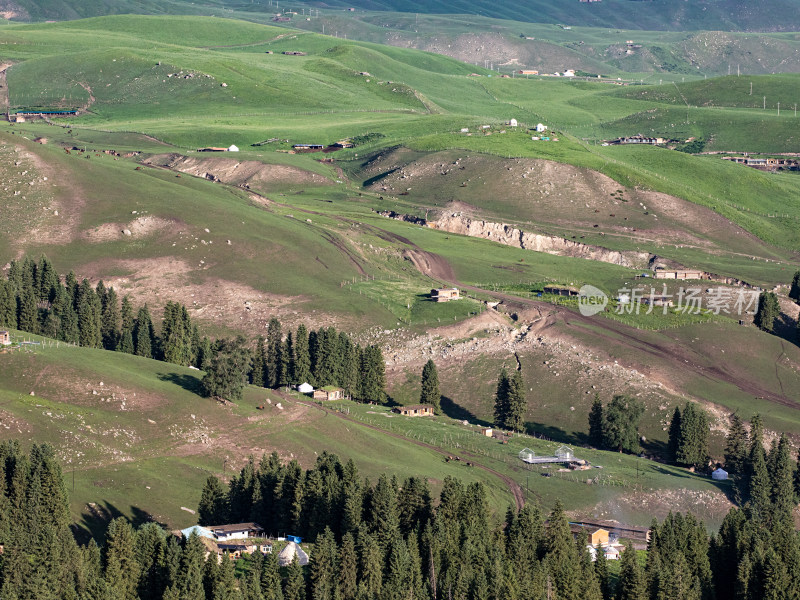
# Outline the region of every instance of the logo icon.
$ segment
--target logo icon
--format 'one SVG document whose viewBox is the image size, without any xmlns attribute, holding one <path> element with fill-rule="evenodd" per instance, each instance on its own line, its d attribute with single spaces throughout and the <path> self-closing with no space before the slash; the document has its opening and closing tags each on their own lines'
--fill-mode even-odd
<svg viewBox="0 0 800 600">
<path fill-rule="evenodd" d="M 580 313 L 585 316 L 592 316 L 604 310 L 608 303 L 608 297 L 605 292 L 589 284 L 580 287 L 578 300 Z"/>
</svg>

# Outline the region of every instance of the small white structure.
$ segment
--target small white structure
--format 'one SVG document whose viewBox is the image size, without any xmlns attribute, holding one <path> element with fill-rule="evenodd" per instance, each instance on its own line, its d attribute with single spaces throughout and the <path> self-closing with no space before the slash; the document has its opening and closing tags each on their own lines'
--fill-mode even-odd
<svg viewBox="0 0 800 600">
<path fill-rule="evenodd" d="M 538 123 L 535 127 L 535 131 L 539 132 L 543 132 L 547 130 L 547 126 L 541 123 Z"/>
<path fill-rule="evenodd" d="M 467 128 L 461 128 L 460 132 L 463 133 L 468 133 L 469 131 L 469 129 Z"/>
<path fill-rule="evenodd" d="M 508 125 L 512 127 L 517 127 L 518 125 L 518 121 L 515 119 L 513 118 L 509 120 Z"/>
<path fill-rule="evenodd" d="M 525 448 L 519 452 L 519 458 L 526 462 L 532 461 L 535 457 L 535 452 L 529 448 Z"/>
<path fill-rule="evenodd" d="M 575 75 L 575 73 L 573 69 L 568 69 L 563 72 L 562 76 L 567 77 L 574 77 Z"/>
<path fill-rule="evenodd" d="M 297 387 L 298 392 L 308 395 L 309 394 L 313 394 L 314 390 L 313 386 L 312 386 L 306 382 L 304 382 Z"/>
<path fill-rule="evenodd" d="M 728 479 L 728 473 L 720 467 L 713 471 L 711 475 L 712 479 L 720 481 Z"/>
<path fill-rule="evenodd" d="M 239 148 L 235 145 L 231 145 L 227 150 L 227 151 L 232 152 L 238 152 L 239 150 Z"/>
<path fill-rule="evenodd" d="M 556 457 L 562 460 L 570 460 L 574 459 L 574 453 L 572 449 L 565 445 L 558 448 L 555 453 Z"/>
<path fill-rule="evenodd" d="M 290 541 L 281 551 L 278 555 L 278 560 L 279 566 L 285 567 L 291 564 L 295 556 L 297 556 L 298 561 L 301 566 L 307 565 L 309 561 L 308 555 L 299 545 L 294 542 Z"/>
</svg>

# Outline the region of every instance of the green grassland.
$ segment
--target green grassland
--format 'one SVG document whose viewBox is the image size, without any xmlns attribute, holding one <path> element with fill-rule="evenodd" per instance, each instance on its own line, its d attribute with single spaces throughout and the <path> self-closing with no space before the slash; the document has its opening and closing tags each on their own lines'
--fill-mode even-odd
<svg viewBox="0 0 800 600">
<path fill-rule="evenodd" d="M 257 335 L 265 317 L 246 316 L 244 303 L 261 294 L 269 316 L 331 324 L 363 337 L 404 327 L 415 334 L 480 315 L 493 291 L 533 282 L 590 283 L 611 293 L 632 283 L 640 271 L 603 262 L 538 253 L 382 217 L 381 209 L 419 215 L 462 201 L 484 218 L 619 250 L 640 250 L 762 285 L 788 283 L 797 263 L 800 178 L 791 173 L 764 173 L 709 156 L 694 156 L 661 148 L 599 145 L 611 135 L 649 132 L 641 124 L 654 114 L 652 129 L 665 136 L 667 120 L 683 110 L 676 99 L 689 93 L 691 130 L 718 149 L 731 150 L 756 135 L 765 116 L 743 102 L 740 80 L 613 88 L 606 83 L 488 78 L 489 71 L 439 55 L 226 19 L 117 16 L 76 22 L 0 27 L 0 53 L 14 63 L 7 75 L 12 107 L 90 105 L 78 119 L 1 125 L 0 161 L 10 201 L 0 207 L 2 263 L 18 256 L 46 253 L 60 273 L 74 269 L 79 277 L 124 279 L 137 293 L 186 302 L 205 333 Z M 140 509 L 171 525 L 189 524 L 203 478 L 273 448 L 308 465 L 323 448 L 355 460 L 364 473 L 425 474 L 436 483 L 449 474 L 492 483 L 492 505 L 501 512 L 511 499 L 490 473 L 444 462 L 436 452 L 252 387 L 237 407 L 221 407 L 196 395 L 199 373 L 128 356 L 49 345 L 0 358 L 0 414 L 14 436 L 26 441 L 66 441 L 63 459 L 76 466 L 74 514 L 93 501 L 132 516 Z M 572 320 L 573 311 L 518 301 L 510 310 L 541 312 L 526 324 L 530 336 L 559 340 L 561 357 L 577 342 L 596 354 L 589 364 L 556 362 L 556 349 L 543 344 L 520 352 L 530 397 L 529 428 L 557 440 L 581 441 L 593 391 L 640 394 L 649 408 L 643 427 L 650 452 L 663 450 L 665 420 L 674 406 L 694 397 L 726 413 L 760 411 L 769 429 L 797 434 L 798 349 L 795 343 L 720 319 L 701 323 L 670 319 L 648 323 Z M 441 368 L 451 418 L 407 423 L 380 408 L 346 405 L 353 417 L 456 453 L 467 433 L 458 421 L 489 421 L 494 380 L 512 351 L 493 352 Z M 586 452 L 610 484 L 598 487 L 565 476 L 536 477 L 534 496 L 546 503 L 568 496 L 573 510 L 593 512 L 606 499 L 644 497 L 667 488 L 714 492 L 706 479 L 633 458 Z M 517 160 L 567 164 L 588 181 L 586 194 L 537 205 L 499 177 Z M 505 447 L 472 434 L 466 447 L 519 484 L 532 475 L 513 458 L 524 444 L 544 453 L 555 443 L 522 438 Z M 646 239 L 615 222 L 628 217 L 631 229 L 657 228 L 638 194 L 673 195 L 678 209 L 657 215 L 666 236 Z M 400 177 L 400 168 L 456 162 L 460 157 L 477 159 L 466 177 Z M 289 154 L 291 143 L 328 143 L 375 133 L 366 144 L 332 154 Z M 775 153 L 792 147 L 796 126 L 782 113 L 769 138 L 755 141 L 752 147 Z M 226 184 L 208 181 L 221 157 L 247 169 L 260 164 L 265 175 Z M 432 286 L 457 282 L 478 287 L 460 302 L 438 305 L 425 297 Z M 415 369 L 391 374 L 391 394 L 400 401 L 416 401 Z M 758 89 L 790 98 L 800 79 L 785 76 L 758 80 Z M 690 208 L 723 223 L 716 231 L 687 225 L 679 211 Z M 197 162 L 197 178 L 162 167 L 177 154 Z M 165 226 L 128 237 L 120 232 L 142 215 Z M 560 141 L 535 143 L 526 128 L 542 121 Z M 427 257 L 453 274 L 425 276 L 413 261 Z M 12 197 L 24 171 L 41 184 L 37 192 Z M 239 145 L 239 154 L 201 155 L 197 147 Z M 610 178 L 615 197 L 590 185 L 598 173 Z M 366 182 L 396 177 L 397 191 L 385 192 Z M 246 291 L 226 305 L 217 297 L 236 285 Z M 640 506 L 625 517 L 646 524 L 652 515 Z M 589 200 L 603 208 L 602 216 L 582 214 Z M 520 130 L 500 134 L 509 118 L 520 120 Z M 286 406 L 256 412 L 267 397 Z M 457 134 L 487 124 L 492 135 Z M 181 479 L 165 492 L 167 470 Z M 294 181 L 269 177 L 290 168 Z M 164 265 L 174 270 L 173 278 L 157 279 Z M 187 289 L 206 291 L 202 298 L 187 297 Z M 272 137 L 290 141 L 252 147 Z M 718 455 L 722 436 L 715 434 L 713 450 Z M 138 153 L 128 158 L 101 152 Z"/>
<path fill-rule="evenodd" d="M 608 0 L 595 6 L 569 6 L 544 2 L 537 0 L 513 7 L 494 4 L 483 0 L 469 4 L 447 0 L 438 1 L 366 2 L 362 1 L 351 3 L 336 0 L 326 4 L 325 8 L 341 10 L 353 6 L 371 11 L 471 15 L 528 22 L 584 25 L 602 28 L 631 28 L 661 30 L 708 29 L 717 30 L 793 30 L 792 4 L 779 0 L 772 0 L 759 11 L 747 10 L 748 6 L 729 0 L 713 4 L 701 3 L 687 7 L 673 0 L 663 0 L 640 6 L 619 0 Z M 210 14 L 222 10 L 254 15 L 273 12 L 275 8 L 263 0 L 256 2 L 237 0 L 206 1 L 197 3 L 175 0 L 165 3 L 143 2 L 109 2 L 105 0 L 83 3 L 72 0 L 19 0 L 18 4 L 34 19 L 72 19 L 107 14 L 130 13 L 197 13 Z M 298 3 L 297 10 L 306 3 Z M 775 15 L 783 15 L 779 21 Z"/>
<path fill-rule="evenodd" d="M 362 474 L 371 478 L 387 470 L 402 478 L 411 475 L 428 477 L 436 491 L 446 475 L 488 483 L 490 504 L 501 515 L 512 498 L 492 473 L 456 462 L 445 462 L 443 455 L 414 442 L 422 442 L 450 453 L 469 452 L 477 461 L 529 487 L 532 497 L 548 507 L 560 496 L 571 511 L 586 511 L 610 497 L 668 486 L 717 493 L 709 480 L 674 469 L 615 454 L 580 449 L 578 455 L 604 467 L 601 477 L 605 484 L 592 487 L 584 482 L 598 473 L 542 478 L 525 467 L 515 456 L 524 447 L 531 447 L 539 454 L 551 453 L 557 445 L 532 438 L 515 439 L 506 447 L 444 416 L 432 420 L 395 417 L 384 407 L 338 403 L 354 419 L 350 422 L 259 388 L 249 388 L 239 406 L 223 406 L 194 394 L 200 376 L 189 369 L 109 352 L 46 344 L 2 357 L 0 368 L 4 384 L 0 397 L 0 416 L 7 435 L 13 439 L 47 441 L 55 445 L 65 465 L 65 479 L 72 493 L 72 512 L 86 530 L 96 531 L 103 516 L 123 514 L 139 521 L 150 517 L 171 527 L 185 527 L 196 519 L 180 507 L 196 508 L 203 481 L 209 474 L 230 475 L 249 456 L 277 450 L 284 459 L 296 458 L 308 468 L 323 449 L 355 460 Z M 632 511 L 630 520 L 646 524 L 646 514 Z M 266 398 L 272 399 L 264 412 L 254 408 Z M 705 516 L 714 522 L 721 516 L 713 511 Z M 380 431 L 400 434 L 391 438 Z"/>
</svg>

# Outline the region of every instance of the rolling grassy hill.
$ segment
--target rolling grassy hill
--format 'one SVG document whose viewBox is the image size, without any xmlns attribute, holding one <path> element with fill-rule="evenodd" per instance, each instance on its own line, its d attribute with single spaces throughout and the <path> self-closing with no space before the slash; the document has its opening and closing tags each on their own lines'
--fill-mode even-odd
<svg viewBox="0 0 800 600">
<path fill-rule="evenodd" d="M 797 29 L 792 3 L 785 0 L 775 0 L 759 5 L 759 10 L 753 10 L 752 5 L 740 0 L 726 0 L 722 2 L 699 2 L 686 5 L 674 0 L 659 0 L 643 3 L 632 0 L 607 0 L 593 4 L 565 3 L 550 3 L 539 0 L 531 0 L 513 5 L 499 5 L 482 0 L 468 2 L 453 0 L 425 1 L 405 0 L 360 0 L 350 3 L 339 0 L 334 0 L 325 4 L 325 8 L 342 10 L 354 6 L 367 11 L 478 15 L 508 20 L 601 27 L 661 30 L 675 30 L 700 29 L 730 31 L 789 31 Z M 273 13 L 274 7 L 266 1 L 222 0 L 197 3 L 172 0 L 167 3 L 96 0 L 92 2 L 77 2 L 73 0 L 15 0 L 23 12 L 20 17 L 44 20 L 61 20 L 122 13 L 153 14 L 180 14 L 224 10 L 263 13 Z"/>
<path fill-rule="evenodd" d="M 589 450 L 577 450 L 580 456 L 604 467 L 594 487 L 585 484 L 592 472 L 541 478 L 542 469 L 526 469 L 516 456 L 523 447 L 531 447 L 539 454 L 552 453 L 558 444 L 523 437 L 506 446 L 477 434 L 477 429 L 446 417 L 418 420 L 393 415 L 384 407 L 339 403 L 337 409 L 349 411 L 349 421 L 297 401 L 302 398 L 249 387 L 241 404 L 226 407 L 196 394 L 200 375 L 196 371 L 117 353 L 45 344 L 3 356 L 0 366 L 3 384 L 0 394 L 0 421 L 9 439 L 48 441 L 57 446 L 70 490 L 74 518 L 89 531 L 99 531 L 104 518 L 121 514 L 138 521 L 154 519 L 172 528 L 192 525 L 197 519 L 181 507 L 196 509 L 204 479 L 210 474 L 229 477 L 251 456 L 275 450 L 286 460 L 296 457 L 305 468 L 311 466 L 322 449 L 355 460 L 363 476 L 373 477 L 387 470 L 402 478 L 411 475 L 427 477 L 436 491 L 446 475 L 487 483 L 492 510 L 501 515 L 512 499 L 508 489 L 492 472 L 444 459 L 447 454 L 462 454 L 529 489 L 528 497 L 549 506 L 560 496 L 574 513 L 606 516 L 611 498 L 627 497 L 617 510 L 628 520 L 646 524 L 650 513 L 636 507 L 636 500 L 663 488 L 679 499 L 679 505 L 703 498 L 702 516 L 714 524 L 727 509 L 726 487 L 670 467 L 651 465 L 634 457 Z M 270 399 L 263 412 L 254 408 Z"/>
<path fill-rule="evenodd" d="M 205 475 L 273 447 L 310 463 L 321 446 L 364 464 L 364 473 L 425 471 L 434 481 L 454 472 L 434 449 L 408 443 L 422 439 L 448 453 L 460 447 L 458 421 L 488 421 L 496 372 L 517 353 L 529 386 L 529 427 L 554 439 L 580 443 L 592 394 L 633 393 L 649 408 L 643 427 L 649 453 L 664 450 L 666 420 L 675 406 L 693 398 L 714 411 L 714 454 L 718 456 L 730 411 L 761 411 L 768 429 L 800 435 L 796 414 L 798 351 L 791 335 L 797 312 L 786 302 L 778 338 L 738 324 L 726 317 L 581 318 L 574 309 L 539 300 L 533 289 L 545 283 L 594 284 L 610 294 L 637 283 L 638 268 L 532 251 L 383 217 L 380 210 L 431 217 L 454 212 L 613 250 L 639 251 L 768 287 L 789 282 L 797 264 L 800 178 L 794 173 L 764 173 L 709 156 L 694 156 L 661 148 L 599 145 L 609 135 L 670 131 L 671 119 L 689 104 L 689 124 L 674 123 L 679 135 L 699 135 L 714 149 L 778 152 L 793 148 L 796 124 L 782 113 L 768 137 L 755 135 L 767 117 L 747 104 L 736 78 L 661 86 L 612 87 L 606 82 L 507 79 L 448 57 L 228 19 L 117 16 L 65 23 L 0 27 L 0 49 L 13 65 L 6 75 L 12 108 L 85 106 L 79 118 L 0 125 L 0 165 L 6 202 L 0 206 L 0 261 L 46 252 L 58 270 L 100 280 L 158 309 L 168 300 L 181 300 L 206 333 L 259 335 L 272 315 L 289 327 L 336 325 L 386 349 L 391 393 L 402 402 L 415 402 L 418 372 L 427 356 L 439 360 L 450 420 L 401 426 L 381 408 L 343 405 L 375 431 L 273 394 L 287 408 L 256 412 L 266 392 L 251 388 L 241 406 L 223 408 L 196 397 L 197 373 L 115 354 L 48 346 L 0 360 L 0 414 L 21 440 L 66 438 L 76 474 L 76 515 L 93 497 L 128 515 L 142 509 L 171 524 L 187 524 Z M 711 521 L 728 507 L 706 480 L 647 462 L 648 481 L 635 483 L 636 459 L 598 454 L 615 483 L 596 491 L 581 480 L 537 478 L 536 495 L 546 502 L 571 493 L 575 510 L 604 515 L 606 502 L 627 507 L 627 518 L 646 523 L 664 489 L 675 488 L 679 505 L 691 507 L 712 493 Z M 492 469 L 520 483 L 530 474 L 501 452 L 470 434 L 471 450 Z M 364 143 L 335 153 L 290 153 L 292 143 L 330 143 L 348 137 Z M 756 88 L 784 98 L 800 87 L 792 76 L 758 78 Z M 462 286 L 469 298 L 453 304 L 432 304 L 426 293 L 439 284 Z M 490 472 L 476 469 L 468 476 L 493 482 L 493 503 L 500 511 L 511 498 Z M 151 493 L 173 468 L 185 480 L 159 498 Z M 559 141 L 534 142 L 527 128 L 542 121 Z M 239 145 L 240 153 L 200 154 L 197 147 Z M 554 445 L 524 438 L 518 442 L 546 452 Z M 502 300 L 502 311 L 486 311 L 483 300 Z"/>
</svg>

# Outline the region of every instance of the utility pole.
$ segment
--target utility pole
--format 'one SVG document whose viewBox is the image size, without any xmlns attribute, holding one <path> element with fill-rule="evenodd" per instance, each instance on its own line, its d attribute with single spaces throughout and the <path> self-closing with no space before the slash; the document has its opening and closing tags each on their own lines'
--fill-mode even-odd
<svg viewBox="0 0 800 600">
<path fill-rule="evenodd" d="M 780 104 L 778 101 L 777 106 L 777 114 L 779 117 L 780 113 Z"/>
<path fill-rule="evenodd" d="M 752 91 L 753 91 L 752 89 L 753 85 L 751 81 L 750 84 L 750 94 L 748 94 L 752 96 Z"/>
<path fill-rule="evenodd" d="M 737 65 L 737 77 L 741 76 L 740 75 L 740 68 L 738 64 Z"/>
<path fill-rule="evenodd" d="M 765 106 L 766 96 L 764 96 L 763 99 L 763 110 L 765 110 Z"/>
</svg>

